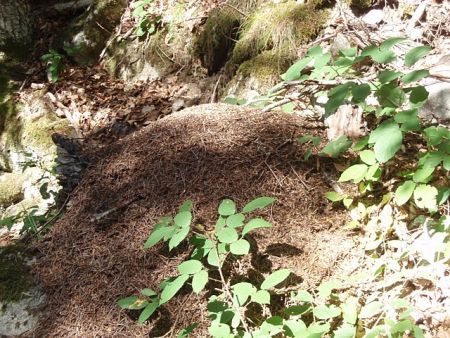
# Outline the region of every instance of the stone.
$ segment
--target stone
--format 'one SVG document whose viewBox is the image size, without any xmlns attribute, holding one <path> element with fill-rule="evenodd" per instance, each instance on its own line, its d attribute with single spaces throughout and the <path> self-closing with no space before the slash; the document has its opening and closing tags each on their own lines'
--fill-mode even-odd
<svg viewBox="0 0 450 338">
<path fill-rule="evenodd" d="M 174 101 L 172 107 L 172 112 L 175 112 L 184 108 L 187 108 L 198 104 L 202 97 L 202 91 L 199 85 L 195 83 L 187 83 L 177 91 L 174 95 Z"/>
<path fill-rule="evenodd" d="M 0 206 L 7 207 L 12 204 L 21 200 L 23 196 L 22 186 L 25 180 L 25 176 L 20 173 L 5 173 L 0 176 Z"/>
<path fill-rule="evenodd" d="M 371 10 L 360 19 L 367 24 L 371 25 L 375 25 L 380 23 L 384 18 L 384 14 L 383 10 L 378 9 L 375 9 Z"/>
</svg>

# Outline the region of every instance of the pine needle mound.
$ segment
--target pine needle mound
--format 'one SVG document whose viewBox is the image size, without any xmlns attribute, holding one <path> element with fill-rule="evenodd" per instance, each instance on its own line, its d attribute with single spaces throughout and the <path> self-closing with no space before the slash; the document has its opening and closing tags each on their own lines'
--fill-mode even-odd
<svg viewBox="0 0 450 338">
<path fill-rule="evenodd" d="M 218 203 L 225 198 L 232 198 L 240 208 L 247 202 L 259 196 L 276 197 L 275 205 L 263 214 L 274 226 L 269 229 L 260 229 L 251 237 L 252 253 L 248 260 L 244 260 L 239 270 L 240 277 L 259 279 L 274 269 L 289 268 L 294 272 L 293 284 L 305 287 L 313 286 L 332 275 L 353 244 L 347 233 L 342 230 L 345 214 L 330 208 L 323 195 L 329 189 L 324 180 L 322 170 L 331 170 L 323 160 L 313 158 L 303 161 L 304 147 L 295 141 L 297 136 L 308 133 L 321 134 L 321 129 L 305 129 L 305 122 L 296 116 L 277 112 L 268 113 L 222 104 L 193 107 L 166 117 L 119 141 L 90 153 L 91 165 L 73 196 L 70 206 L 64 216 L 37 245 L 43 256 L 33 268 L 48 296 L 48 305 L 35 336 L 51 337 L 92 337 L 175 336 L 180 329 L 195 322 L 201 323 L 196 336 L 206 336 L 206 294 L 195 296 L 183 290 L 148 322 L 141 326 L 136 323 L 136 314 L 121 310 L 116 303 L 118 299 L 138 293 L 144 287 L 155 288 L 165 278 L 176 275 L 176 266 L 189 255 L 189 246 L 169 252 L 163 244 L 144 252 L 143 244 L 159 216 L 175 213 L 183 201 L 191 198 L 194 203 L 194 222 L 209 225 L 215 223 Z"/>
</svg>

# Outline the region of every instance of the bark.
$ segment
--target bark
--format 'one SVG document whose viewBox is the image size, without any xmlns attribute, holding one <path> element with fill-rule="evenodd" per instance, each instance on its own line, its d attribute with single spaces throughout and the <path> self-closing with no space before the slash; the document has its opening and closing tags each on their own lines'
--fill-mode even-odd
<svg viewBox="0 0 450 338">
<path fill-rule="evenodd" d="M 0 0 L 0 50 L 7 52 L 14 52 L 15 55 L 19 52 L 25 52 L 22 48 L 29 46 L 31 42 L 32 32 L 32 21 L 30 13 L 30 7 L 27 0 Z"/>
</svg>

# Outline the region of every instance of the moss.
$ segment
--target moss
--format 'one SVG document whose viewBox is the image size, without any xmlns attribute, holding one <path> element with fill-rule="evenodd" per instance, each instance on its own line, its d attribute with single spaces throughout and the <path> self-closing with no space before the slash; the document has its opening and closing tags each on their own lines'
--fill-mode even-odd
<svg viewBox="0 0 450 338">
<path fill-rule="evenodd" d="M 247 19 L 243 25 L 239 38 L 233 51 L 232 62 L 238 64 L 250 59 L 265 50 L 274 50 L 276 54 L 295 59 L 297 49 L 300 45 L 309 41 L 316 35 L 324 23 L 326 18 L 326 12 L 318 7 L 323 4 L 317 1 L 306 4 L 298 4 L 294 1 L 277 4 L 268 4 L 262 7 L 255 12 Z"/>
<path fill-rule="evenodd" d="M 5 173 L 0 176 L 0 206 L 6 207 L 12 204 L 21 200 L 23 196 L 22 191 L 22 187 L 25 180 L 26 176 L 21 173 Z"/>
<path fill-rule="evenodd" d="M 359 12 L 367 11 L 368 9 L 372 7 L 372 0 L 348 0 L 349 6 L 353 9 Z"/>
<path fill-rule="evenodd" d="M 28 276 L 28 268 L 26 264 L 26 259 L 30 257 L 26 252 L 24 246 L 16 244 L 2 248 L 0 248 L 0 301 L 5 303 L 17 301 L 23 298 L 28 290 L 34 285 Z"/>
</svg>

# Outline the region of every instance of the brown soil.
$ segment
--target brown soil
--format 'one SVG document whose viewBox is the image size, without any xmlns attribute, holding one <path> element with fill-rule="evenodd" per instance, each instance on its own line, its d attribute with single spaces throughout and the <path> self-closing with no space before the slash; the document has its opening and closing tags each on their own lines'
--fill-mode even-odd
<svg viewBox="0 0 450 338">
<path fill-rule="evenodd" d="M 188 198 L 194 201 L 195 222 L 214 224 L 218 203 L 224 198 L 232 198 L 240 207 L 259 195 L 276 197 L 276 204 L 264 215 L 275 226 L 270 229 L 258 229 L 253 237 L 251 258 L 243 266 L 249 269 L 232 278 L 258 278 L 272 270 L 284 267 L 291 268 L 296 277 L 290 281 L 304 287 L 312 286 L 330 277 L 353 245 L 351 238 L 341 229 L 346 217 L 344 212 L 331 209 L 322 194 L 330 190 L 323 177 L 323 170 L 331 171 L 331 163 L 315 157 L 305 162 L 302 157 L 306 149 L 294 139 L 301 134 L 322 134 L 321 127 L 313 129 L 297 116 L 274 112 L 266 114 L 233 106 L 219 104 L 194 107 L 156 121 L 137 132 L 91 153 L 91 165 L 73 196 L 70 206 L 64 216 L 37 245 L 43 256 L 33 268 L 49 298 L 40 326 L 33 334 L 37 337 L 144 337 L 175 336 L 180 329 L 194 322 L 202 323 L 193 336 L 205 336 L 207 291 L 199 297 L 183 291 L 166 305 L 152 320 L 141 326 L 136 323 L 136 315 L 122 310 L 115 304 L 118 299 L 134 294 L 144 287 L 156 289 L 161 280 L 176 274 L 176 267 L 189 253 L 188 245 L 169 253 L 163 244 L 144 252 L 143 244 L 158 217 L 176 212 L 180 204 Z M 92 221 L 96 214 L 118 207 L 116 212 L 98 221 Z"/>
</svg>

